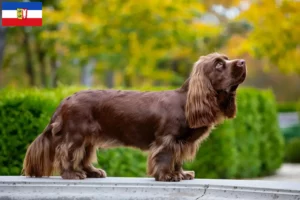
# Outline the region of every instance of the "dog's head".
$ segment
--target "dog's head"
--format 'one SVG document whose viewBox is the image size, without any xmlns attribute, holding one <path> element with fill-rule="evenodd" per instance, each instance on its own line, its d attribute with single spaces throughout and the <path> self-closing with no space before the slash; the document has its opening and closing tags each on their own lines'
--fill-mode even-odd
<svg viewBox="0 0 300 200">
<path fill-rule="evenodd" d="M 227 56 L 217 53 L 213 53 L 205 56 L 201 56 L 199 60 L 195 63 L 192 71 L 190 77 L 189 87 L 188 91 L 186 109 L 186 115 L 190 128 L 197 128 L 202 126 L 206 126 L 214 124 L 220 111 L 220 104 L 218 101 L 218 93 L 222 93 L 222 98 L 224 98 L 224 94 L 229 94 L 234 93 L 240 84 L 245 80 L 246 76 L 246 65 L 244 60 L 240 59 L 229 60 Z"/>
</svg>

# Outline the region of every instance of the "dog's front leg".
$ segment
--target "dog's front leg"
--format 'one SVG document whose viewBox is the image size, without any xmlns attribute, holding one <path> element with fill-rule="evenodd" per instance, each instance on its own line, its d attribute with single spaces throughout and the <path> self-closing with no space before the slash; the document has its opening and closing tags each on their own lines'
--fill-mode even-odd
<svg viewBox="0 0 300 200">
<path fill-rule="evenodd" d="M 180 179 L 174 172 L 174 154 L 170 148 L 164 147 L 158 146 L 160 147 L 153 147 L 153 149 L 150 153 L 150 154 L 148 158 L 148 174 L 154 177 L 156 181 L 180 181 Z"/>
<path fill-rule="evenodd" d="M 150 150 L 148 158 L 148 174 L 154 177 L 156 181 L 179 181 L 181 180 L 179 174 L 175 172 L 175 162 L 180 156 L 181 148 L 180 150 L 180 145 L 174 140 L 172 136 L 169 135 L 162 138 L 153 143 L 150 149 Z"/>
</svg>

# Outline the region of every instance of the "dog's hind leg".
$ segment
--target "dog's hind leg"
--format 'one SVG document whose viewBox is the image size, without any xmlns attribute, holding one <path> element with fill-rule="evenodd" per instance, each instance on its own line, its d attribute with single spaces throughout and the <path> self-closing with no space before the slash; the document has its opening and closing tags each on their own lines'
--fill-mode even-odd
<svg viewBox="0 0 300 200">
<path fill-rule="evenodd" d="M 58 166 L 60 170 L 60 173 L 63 179 L 82 179 L 86 178 L 86 175 L 82 168 L 81 163 L 85 155 L 84 139 L 85 138 L 80 135 L 80 133 L 76 133 L 66 138 L 64 142 L 57 146 L 56 151 Z"/>
<path fill-rule="evenodd" d="M 96 150 L 97 150 L 96 146 L 94 146 L 90 144 L 85 147 L 85 156 L 83 160 L 82 161 L 82 167 L 85 172 L 87 176 L 87 177 L 92 178 L 104 178 L 106 177 L 106 173 L 104 170 L 95 168 L 92 163 L 97 161 L 97 159 Z"/>
</svg>

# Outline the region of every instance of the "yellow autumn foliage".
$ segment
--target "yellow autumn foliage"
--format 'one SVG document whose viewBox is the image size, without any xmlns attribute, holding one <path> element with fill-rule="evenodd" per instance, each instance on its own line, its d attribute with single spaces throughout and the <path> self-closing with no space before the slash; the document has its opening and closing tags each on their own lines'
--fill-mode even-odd
<svg viewBox="0 0 300 200">
<path fill-rule="evenodd" d="M 250 7 L 239 16 L 238 19 L 246 19 L 252 26 L 252 30 L 245 36 L 241 45 L 240 52 L 248 52 L 254 57 L 261 59 L 262 58 L 267 58 L 270 63 L 266 67 L 278 67 L 282 72 L 291 73 L 295 72 L 300 74 L 300 67 L 299 63 L 300 51 L 300 1 L 294 0 L 261 0 L 259 1 L 254 1 L 250 3 Z M 231 41 L 235 41 L 233 37 Z"/>
<path fill-rule="evenodd" d="M 80 0 L 76 1 L 60 1 L 60 10 L 46 8 L 44 13 L 45 25 L 55 24 L 59 24 L 59 28 L 55 30 L 43 31 L 41 36 L 44 41 L 50 40 L 54 40 L 58 43 L 56 51 L 66 55 L 66 63 L 68 59 L 77 58 L 84 62 L 91 58 L 95 58 L 103 64 L 97 64 L 97 68 L 112 69 L 123 72 L 126 77 L 131 80 L 131 84 L 139 84 L 140 78 L 143 78 L 143 83 L 148 84 L 150 79 L 171 81 L 173 78 L 173 73 L 163 69 L 157 70 L 157 62 L 166 59 L 173 59 L 187 57 L 196 59 L 200 54 L 192 47 L 196 38 L 203 37 L 211 37 L 219 34 L 220 28 L 216 26 L 205 24 L 195 20 L 196 16 L 205 12 L 205 6 L 195 0 L 182 0 L 174 1 L 168 0 L 164 1 L 158 0 L 144 0 L 140 1 L 132 0 L 125 1 L 121 0 L 113 0 L 93 1 Z"/>
<path fill-rule="evenodd" d="M 96 60 L 95 66 L 92 72 L 95 84 L 106 84 L 107 74 L 111 74 L 115 86 L 148 86 L 152 84 L 159 85 L 178 85 L 182 83 L 189 73 L 193 63 L 199 56 L 216 51 L 227 54 L 231 57 L 247 57 L 259 62 L 269 70 L 276 67 L 287 73 L 300 73 L 300 66 L 298 62 L 300 55 L 300 1 L 294 0 L 259 0 L 255 1 L 245 0 L 209 0 L 205 1 L 191 0 L 80 0 L 76 1 L 49 1 L 43 8 L 43 26 L 27 29 L 29 37 L 31 54 L 35 73 L 42 73 L 42 67 L 45 63 L 45 73 L 51 77 L 54 73 L 50 70 L 58 70 L 58 78 L 64 83 L 71 84 L 80 82 L 83 68 L 92 60 Z M 17 46 L 23 42 L 24 34 L 21 29 L 11 28 L 7 37 L 7 46 L 5 50 L 5 69 L 11 69 L 6 82 L 18 81 L 13 70 L 15 66 L 25 74 L 27 73 L 25 63 L 24 53 L 26 48 Z M 226 17 L 226 13 L 233 10 L 238 11 L 236 19 Z M 60 68 L 51 67 L 51 57 L 59 64 Z M 40 61 L 38 56 L 44 54 L 45 61 Z M 26 76 L 21 76 L 24 77 L 20 85 L 28 81 Z M 31 79 L 37 79 L 36 76 L 31 75 Z"/>
</svg>

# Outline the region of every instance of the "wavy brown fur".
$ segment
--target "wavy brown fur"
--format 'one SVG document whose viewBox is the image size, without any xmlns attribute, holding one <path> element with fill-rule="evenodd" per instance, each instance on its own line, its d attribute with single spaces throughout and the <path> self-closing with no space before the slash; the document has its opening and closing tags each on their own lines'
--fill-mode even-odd
<svg viewBox="0 0 300 200">
<path fill-rule="evenodd" d="M 246 68 L 243 60 L 229 60 L 223 55 L 215 53 L 200 58 L 195 64 L 188 80 L 179 88 L 175 90 L 155 92 L 149 92 L 106 90 L 88 90 L 79 92 L 63 100 L 52 117 L 46 129 L 29 147 L 25 157 L 23 171 L 26 176 L 38 177 L 51 175 L 52 171 L 57 168 L 63 179 L 83 179 L 87 177 L 103 178 L 107 176 L 104 170 L 95 168 L 91 163 L 95 161 L 96 149 L 101 148 L 109 148 L 119 146 L 133 147 L 149 151 L 148 164 L 148 174 L 154 177 L 158 181 L 176 181 L 194 179 L 194 173 L 182 170 L 182 165 L 185 160 L 192 160 L 195 156 L 198 148 L 202 141 L 208 137 L 213 126 L 219 123 L 225 118 L 233 118 L 236 112 L 235 95 L 238 85 L 244 81 L 246 74 Z"/>
<path fill-rule="evenodd" d="M 196 128 L 209 125 L 213 125 L 217 116 L 220 111 L 217 103 L 217 99 L 216 92 L 212 86 L 209 79 L 205 76 L 203 66 L 202 67 L 204 57 L 201 57 L 199 61 L 195 63 L 190 78 L 189 88 L 188 90 L 186 108 L 186 115 L 188 123 L 191 128 Z"/>
<path fill-rule="evenodd" d="M 34 175 L 36 177 L 49 176 L 52 174 L 53 170 L 53 160 L 54 156 L 51 152 L 51 140 L 47 137 L 47 133 L 46 132 L 49 131 L 48 127 L 47 127 L 44 133 L 38 136 L 28 148 L 25 157 L 23 165 L 23 173 L 27 176 L 32 176 Z"/>
</svg>

